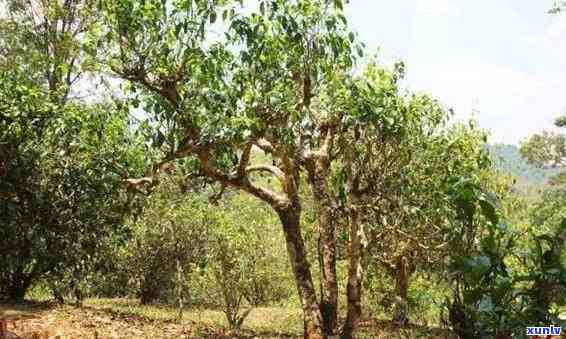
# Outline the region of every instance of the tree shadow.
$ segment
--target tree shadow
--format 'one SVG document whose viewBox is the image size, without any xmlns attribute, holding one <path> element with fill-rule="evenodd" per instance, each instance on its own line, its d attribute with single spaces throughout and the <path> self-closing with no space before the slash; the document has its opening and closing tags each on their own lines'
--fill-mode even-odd
<svg viewBox="0 0 566 339">
<path fill-rule="evenodd" d="M 0 303 L 0 318 L 21 318 L 34 317 L 46 311 L 56 308 L 58 305 L 57 303 L 50 301 L 24 301 L 24 302 L 15 304 L 13 303 Z"/>
<path fill-rule="evenodd" d="M 433 327 L 410 323 L 408 324 L 400 324 L 390 320 L 371 319 L 364 319 L 359 326 L 360 338 L 366 338 L 365 335 L 369 338 L 405 338 L 409 337 L 430 338 L 458 338 L 453 332 L 448 329 L 437 327 Z"/>
</svg>

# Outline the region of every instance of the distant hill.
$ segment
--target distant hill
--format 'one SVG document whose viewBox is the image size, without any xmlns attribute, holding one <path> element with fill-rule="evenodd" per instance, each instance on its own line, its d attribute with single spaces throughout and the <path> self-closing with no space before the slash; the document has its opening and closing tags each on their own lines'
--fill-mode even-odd
<svg viewBox="0 0 566 339">
<path fill-rule="evenodd" d="M 546 184 L 550 178 L 558 173 L 558 169 L 542 169 L 529 164 L 527 162 L 521 155 L 517 146 L 504 144 L 497 144 L 495 145 L 489 145 L 488 147 L 495 165 L 499 169 L 509 173 L 515 177 L 521 182 L 525 184 L 529 184 L 538 186 Z"/>
</svg>

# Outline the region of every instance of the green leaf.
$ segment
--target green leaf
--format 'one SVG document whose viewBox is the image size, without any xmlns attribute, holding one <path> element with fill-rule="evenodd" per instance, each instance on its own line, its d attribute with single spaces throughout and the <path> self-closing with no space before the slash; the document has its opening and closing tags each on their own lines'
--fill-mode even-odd
<svg viewBox="0 0 566 339">
<path fill-rule="evenodd" d="M 494 311 L 495 307 L 491 297 L 489 296 L 483 296 L 478 306 L 478 311 L 486 313 L 490 313 Z"/>
<path fill-rule="evenodd" d="M 358 55 L 360 58 L 364 56 L 364 52 L 361 46 L 356 46 L 356 50 Z"/>
<path fill-rule="evenodd" d="M 492 225 L 496 226 L 499 222 L 499 216 L 498 218 L 496 207 L 488 201 L 484 199 L 480 199 L 479 202 L 482 211 L 485 217 L 489 220 Z"/>
<path fill-rule="evenodd" d="M 355 34 L 352 32 L 350 32 L 348 36 L 349 36 L 349 39 L 352 43 L 355 39 Z"/>
</svg>

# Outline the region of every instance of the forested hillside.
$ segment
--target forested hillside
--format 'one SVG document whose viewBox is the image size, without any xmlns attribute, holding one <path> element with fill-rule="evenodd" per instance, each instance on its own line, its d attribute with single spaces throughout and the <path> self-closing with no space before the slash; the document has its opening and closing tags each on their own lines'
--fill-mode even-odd
<svg viewBox="0 0 566 339">
<path fill-rule="evenodd" d="M 528 163 L 526 159 L 522 156 L 518 147 L 514 145 L 504 144 L 493 144 L 488 146 L 489 151 L 493 158 L 494 164 L 497 168 L 510 174 L 526 184 L 539 185 L 544 185 L 548 183 L 551 177 L 552 177 L 559 173 L 559 169 L 553 168 L 542 168 Z"/>
</svg>

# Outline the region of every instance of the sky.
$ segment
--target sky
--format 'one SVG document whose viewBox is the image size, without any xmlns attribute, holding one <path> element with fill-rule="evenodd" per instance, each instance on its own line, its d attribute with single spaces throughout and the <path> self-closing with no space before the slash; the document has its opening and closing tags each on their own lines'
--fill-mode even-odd
<svg viewBox="0 0 566 339">
<path fill-rule="evenodd" d="M 542 130 L 552 130 L 554 118 L 566 111 L 566 13 L 559 15 L 548 14 L 553 0 L 351 0 L 346 10 L 351 27 L 368 46 L 368 52 L 377 53 L 379 59 L 386 65 L 401 59 L 405 63 L 407 76 L 404 84 L 411 90 L 429 93 L 448 108 L 454 108 L 456 120 L 466 120 L 472 117 L 478 121 L 481 127 L 491 132 L 491 142 L 518 144 L 527 137 Z"/>
</svg>

